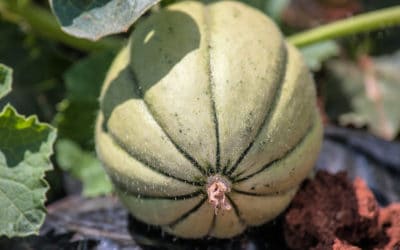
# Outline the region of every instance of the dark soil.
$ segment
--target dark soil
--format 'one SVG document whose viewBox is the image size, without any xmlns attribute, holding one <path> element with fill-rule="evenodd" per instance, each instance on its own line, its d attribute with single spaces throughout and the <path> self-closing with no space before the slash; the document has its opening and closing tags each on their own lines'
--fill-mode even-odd
<svg viewBox="0 0 400 250">
<path fill-rule="evenodd" d="M 400 204 L 393 204 L 385 208 L 380 208 L 373 194 L 362 179 L 356 178 L 353 183 L 349 182 L 345 173 L 341 173 L 334 175 L 323 172 L 318 172 L 315 178 L 311 181 L 306 181 L 301 189 L 294 199 L 285 215 L 284 228 L 284 233 L 287 245 L 292 249 L 333 249 L 337 250 L 354 249 L 385 249 L 389 250 L 400 249 Z"/>
</svg>

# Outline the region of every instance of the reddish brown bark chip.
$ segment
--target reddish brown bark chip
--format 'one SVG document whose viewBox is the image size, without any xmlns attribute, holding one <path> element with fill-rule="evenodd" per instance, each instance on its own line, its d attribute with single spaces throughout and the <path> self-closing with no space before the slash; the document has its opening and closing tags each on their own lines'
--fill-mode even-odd
<svg viewBox="0 0 400 250">
<path fill-rule="evenodd" d="M 380 227 L 384 230 L 386 234 L 390 241 L 386 244 L 385 249 L 400 249 L 400 204 L 396 203 L 389 206 L 385 208 L 382 208 L 379 217 L 379 223 Z"/>
<path fill-rule="evenodd" d="M 372 192 L 368 187 L 366 183 L 362 179 L 357 177 L 353 183 L 353 188 L 357 201 L 357 211 L 358 209 L 357 220 L 353 229 L 355 231 L 352 236 L 351 242 L 356 242 L 362 239 L 369 239 L 377 237 L 381 230 L 378 226 L 379 207 L 377 202 Z"/>
<path fill-rule="evenodd" d="M 334 241 L 332 248 L 332 250 L 361 250 L 361 248 L 353 246 L 336 238 Z"/>
<path fill-rule="evenodd" d="M 341 173 L 334 175 L 324 172 L 318 172 L 315 178 L 311 181 L 306 181 L 292 202 L 285 216 L 284 230 L 285 238 L 289 248 L 294 249 L 325 249 L 344 250 L 367 249 L 375 250 L 382 249 L 395 249 L 400 246 L 400 204 L 390 206 L 384 209 L 380 209 L 373 194 L 362 179 L 356 178 L 353 184 L 348 181 L 345 173 Z"/>
<path fill-rule="evenodd" d="M 358 204 L 358 211 L 361 217 L 368 219 L 375 219 L 379 213 L 378 209 L 378 205 L 373 194 L 366 184 L 361 178 L 357 177 L 354 181 L 353 184 L 354 190 L 357 198 Z"/>
</svg>

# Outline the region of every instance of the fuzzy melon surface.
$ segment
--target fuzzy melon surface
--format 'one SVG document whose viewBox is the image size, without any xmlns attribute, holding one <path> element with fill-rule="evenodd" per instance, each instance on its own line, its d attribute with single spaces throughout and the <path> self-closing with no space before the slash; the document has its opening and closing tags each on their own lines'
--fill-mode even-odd
<svg viewBox="0 0 400 250">
<path fill-rule="evenodd" d="M 159 226 L 169 233 L 185 238 L 199 238 L 207 236 L 227 238 L 240 234 L 248 227 L 262 224 L 274 218 L 288 206 L 299 185 L 311 171 L 319 151 L 322 138 L 322 127 L 316 105 L 314 83 L 298 51 L 284 41 L 280 32 L 272 21 L 260 12 L 237 2 L 223 1 L 207 5 L 197 2 L 179 2 L 146 18 L 135 27 L 128 44 L 119 54 L 109 70 L 100 98 L 101 106 L 96 127 L 96 146 L 98 155 L 112 180 L 121 199 L 134 217 L 146 223 Z M 211 176 L 220 176 L 227 184 L 226 201 L 232 208 L 217 212 L 210 203 L 207 190 Z"/>
</svg>

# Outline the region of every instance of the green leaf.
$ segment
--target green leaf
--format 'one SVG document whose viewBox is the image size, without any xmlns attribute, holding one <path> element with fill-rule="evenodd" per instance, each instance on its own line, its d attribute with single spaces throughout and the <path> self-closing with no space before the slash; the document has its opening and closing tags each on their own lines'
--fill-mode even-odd
<svg viewBox="0 0 400 250">
<path fill-rule="evenodd" d="M 44 178 L 45 172 L 53 168 L 49 159 L 52 152 L 52 146 L 56 137 L 56 130 L 46 124 L 37 122 L 37 117 L 33 116 L 26 118 L 18 114 L 10 105 L 7 105 L 0 114 L 0 212 L 0 235 L 4 235 L 8 237 L 23 236 L 34 234 L 38 234 L 40 227 L 44 221 L 45 215 L 44 203 L 46 199 L 45 193 L 48 189 L 48 185 Z"/>
<path fill-rule="evenodd" d="M 96 116 L 98 109 L 98 96 L 107 71 L 115 55 L 113 51 L 103 51 L 103 52 L 92 54 L 75 64 L 65 73 L 64 78 L 66 85 L 67 98 L 57 105 L 58 113 L 55 119 L 55 123 L 58 129 L 60 138 L 68 138 L 78 143 L 86 149 L 93 149 L 94 126 Z"/>
<path fill-rule="evenodd" d="M 88 152 L 84 151 L 75 143 L 69 140 L 64 139 L 57 142 L 56 147 L 57 154 L 56 155 L 57 161 L 59 165 L 63 170 L 67 171 L 74 177 L 82 181 L 83 185 L 83 195 L 91 197 L 109 193 L 112 191 L 112 187 L 111 183 L 108 178 L 103 169 L 100 162 L 93 153 Z"/>
<path fill-rule="evenodd" d="M 67 87 L 68 98 L 73 101 L 82 101 L 86 100 L 88 101 L 97 103 L 100 90 L 107 72 L 116 54 L 114 51 L 109 51 L 109 50 L 92 54 L 76 63 L 70 68 L 66 72 L 64 75 L 64 79 Z"/>
<path fill-rule="evenodd" d="M 50 4 L 52 8 L 53 12 L 56 16 L 64 31 L 70 34 L 78 37 L 96 40 L 104 36 L 125 31 L 148 9 L 160 0 L 71 0 L 67 1 L 63 0 L 50 0 Z"/>
<path fill-rule="evenodd" d="M 281 21 L 282 13 L 283 11 L 287 6 L 290 2 L 290 0 L 268 0 L 266 1 L 264 0 L 265 4 L 264 11 L 271 17 L 275 20 L 279 22 Z"/>
<path fill-rule="evenodd" d="M 12 71 L 9 67 L 8 67 L 2 64 L 0 64 L 0 98 L 4 97 L 7 94 L 11 91 Z"/>
<path fill-rule="evenodd" d="M 95 122 L 98 106 L 99 104 L 85 101 L 74 101 L 67 99 L 65 99 L 57 105 L 58 112 L 55 118 L 54 123 L 58 130 L 60 138 L 67 138 L 73 140 L 86 149 L 93 149 L 94 145 L 93 137 L 94 135 L 94 120 Z"/>
<path fill-rule="evenodd" d="M 94 153 L 94 126 L 98 108 L 98 97 L 107 71 L 115 55 L 113 51 L 104 51 L 100 53 L 92 54 L 77 63 L 73 66 L 65 73 L 64 77 L 66 85 L 67 98 L 58 105 L 59 112 L 55 119 L 59 132 L 59 137 L 64 139 L 59 141 L 56 148 L 57 156 L 57 161 L 62 168 L 76 178 L 82 181 L 84 187 L 83 192 L 85 196 L 95 196 L 111 192 L 111 185 Z"/>
<path fill-rule="evenodd" d="M 58 50 L 55 43 L 38 37 L 31 33 L 26 33 L 17 25 L 1 21 L 0 16 L 0 61 L 13 69 L 12 82 L 12 87 L 14 91 L 11 91 L 7 97 L 0 100 L 0 111 L 7 102 L 12 103 L 15 108 L 21 113 L 26 114 L 34 114 L 47 120 L 53 116 L 55 103 L 59 102 L 60 96 L 64 90 L 62 86 L 62 74 L 69 66 L 78 57 L 76 53 L 71 53 L 66 50 Z"/>
<path fill-rule="evenodd" d="M 348 61 L 340 60 L 331 61 L 327 65 L 331 78 L 326 90 L 326 111 L 330 117 L 338 120 L 341 125 L 352 125 L 358 127 L 366 126 L 374 134 L 388 140 L 394 139 L 400 133 L 400 113 L 398 107 L 400 107 L 400 77 L 399 73 L 400 63 L 400 50 L 395 55 L 373 58 L 365 57 L 357 64 Z"/>
<path fill-rule="evenodd" d="M 335 41 L 329 40 L 330 41 L 325 41 L 317 43 L 301 48 L 301 52 L 306 63 L 312 71 L 316 71 L 320 70 L 322 63 L 326 60 L 334 56 L 338 55 L 340 51 L 339 47 Z"/>
<path fill-rule="evenodd" d="M 281 15 L 284 9 L 290 2 L 290 0 L 239 0 L 239 1 L 258 9 L 266 14 L 273 19 L 278 23 L 281 21 Z M 211 3 L 215 1 L 216 0 L 202 0 L 207 3 Z"/>
</svg>

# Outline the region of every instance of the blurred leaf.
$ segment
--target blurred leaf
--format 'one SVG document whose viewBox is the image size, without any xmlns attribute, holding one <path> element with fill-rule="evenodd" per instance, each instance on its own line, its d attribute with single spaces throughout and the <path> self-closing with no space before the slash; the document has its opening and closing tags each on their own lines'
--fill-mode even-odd
<svg viewBox="0 0 400 250">
<path fill-rule="evenodd" d="M 61 168 L 68 172 L 74 177 L 82 181 L 84 188 L 83 193 L 87 196 L 97 196 L 111 191 L 111 185 L 94 153 L 94 126 L 98 108 L 98 98 L 105 76 L 116 53 L 109 51 L 103 51 L 103 52 L 92 54 L 72 66 L 64 75 L 66 86 L 67 98 L 58 104 L 58 113 L 55 119 L 55 123 L 59 131 L 59 137 L 65 139 L 58 142 L 56 147 L 57 155 L 57 160 Z"/>
<path fill-rule="evenodd" d="M 361 11 L 362 7 L 362 1 L 358 0 L 348 0 L 344 1 L 332 0 L 291 0 L 285 9 L 282 14 L 282 21 L 290 27 L 302 29 L 314 27 L 340 19 L 347 18 L 352 15 Z"/>
<path fill-rule="evenodd" d="M 240 2 L 244 3 L 251 6 L 255 8 L 257 8 L 263 11 L 267 1 L 263 0 L 240 0 Z M 215 0 L 214 0 L 209 0 L 205 2 L 210 3 L 215 2 Z"/>
<path fill-rule="evenodd" d="M 2 62 L 12 68 L 14 72 L 14 80 L 13 85 L 17 84 L 22 84 L 26 86 L 45 81 L 57 75 L 60 75 L 74 58 L 67 58 L 60 54 L 60 52 L 56 50 L 55 44 L 47 40 L 38 38 L 27 30 L 23 31 L 20 26 L 13 24 L 4 22 L 0 22 L 1 41 L 0 44 L 0 57 Z"/>
<path fill-rule="evenodd" d="M 49 159 L 52 152 L 52 146 L 56 137 L 56 133 L 55 129 L 43 123 L 39 123 L 34 116 L 26 118 L 18 114 L 11 106 L 7 105 L 0 114 L 0 212 L 0 235 L 4 235 L 8 237 L 20 236 L 24 236 L 38 233 L 40 227 L 44 221 L 45 215 L 44 203 L 46 199 L 45 195 L 48 188 L 48 184 L 44 179 L 45 172 L 53 168 Z"/>
<path fill-rule="evenodd" d="M 10 92 L 11 90 L 12 72 L 11 68 L 8 67 L 2 64 L 0 64 L 0 99 Z"/>
<path fill-rule="evenodd" d="M 312 71 L 316 71 L 320 70 L 322 63 L 326 60 L 334 56 L 338 55 L 340 50 L 339 47 L 335 41 L 329 40 L 330 41 L 326 41 L 317 43 L 301 48 L 301 52 L 306 62 L 306 63 Z"/>
<path fill-rule="evenodd" d="M 47 40 L 41 39 L 30 33 L 28 29 L 22 30 L 20 26 L 0 21 L 0 61 L 13 69 L 13 90 L 7 97 L 0 101 L 0 110 L 7 102 L 11 102 L 18 111 L 25 114 L 37 114 L 40 119 L 50 120 L 54 112 L 55 103 L 59 102 L 61 98 L 62 88 L 62 82 L 61 78 L 62 74 L 75 58 L 69 50 L 68 55 L 64 54 L 54 43 Z"/>
<path fill-rule="evenodd" d="M 86 149 L 93 148 L 94 143 L 93 139 L 94 133 L 94 122 L 96 117 L 98 105 L 96 103 L 84 102 L 78 102 L 74 101 L 70 102 L 67 98 L 57 105 L 58 113 L 55 118 L 55 124 L 58 129 L 60 138 L 67 138 L 72 140 L 80 144 Z"/>
<path fill-rule="evenodd" d="M 348 61 L 333 61 L 327 64 L 328 69 L 332 77 L 326 91 L 326 110 L 330 117 L 338 119 L 342 125 L 367 126 L 371 132 L 378 136 L 389 140 L 394 139 L 399 132 L 400 126 L 400 114 L 399 110 L 400 104 L 400 51 L 392 56 L 373 58 L 365 57 L 361 59 L 358 65 Z"/>
<path fill-rule="evenodd" d="M 286 8 L 290 1 L 291 0 L 268 0 L 263 2 L 265 2 L 264 12 L 267 14 L 275 20 L 279 22 L 281 21 L 282 15 L 283 10 Z"/>
<path fill-rule="evenodd" d="M 56 153 L 57 161 L 61 168 L 70 173 L 74 177 L 82 181 L 83 185 L 83 195 L 91 197 L 109 193 L 112 191 L 112 187 L 111 183 L 108 178 L 103 169 L 100 162 L 93 153 L 87 152 L 82 150 L 79 145 L 69 140 L 63 139 L 65 140 L 59 140 L 56 145 Z"/>
<path fill-rule="evenodd" d="M 104 36 L 125 31 L 148 9 L 160 0 L 71 0 L 67 1 L 63 0 L 49 0 L 53 11 L 62 27 L 65 32 L 78 37 L 96 40 Z"/>
<path fill-rule="evenodd" d="M 111 51 L 101 51 L 103 52 L 94 53 L 76 63 L 70 68 L 65 72 L 64 77 L 67 89 L 68 98 L 73 101 L 83 101 L 83 100 L 97 103 L 99 93 L 104 79 L 110 65 L 115 56 L 115 52 Z"/>
<path fill-rule="evenodd" d="M 92 54 L 72 66 L 64 75 L 66 86 L 67 98 L 59 104 L 57 108 L 59 112 L 55 119 L 55 123 L 58 128 L 60 137 L 70 139 L 78 143 L 86 149 L 93 149 L 94 125 L 98 107 L 98 98 L 103 81 L 110 65 L 116 53 L 109 51 L 103 51 L 103 52 Z"/>
<path fill-rule="evenodd" d="M 285 8 L 290 2 L 290 0 L 240 0 L 240 2 L 242 2 L 253 7 L 258 9 L 268 15 L 273 19 L 278 22 L 280 22 L 282 12 Z M 207 3 L 215 1 L 216 0 L 202 0 Z"/>
</svg>

